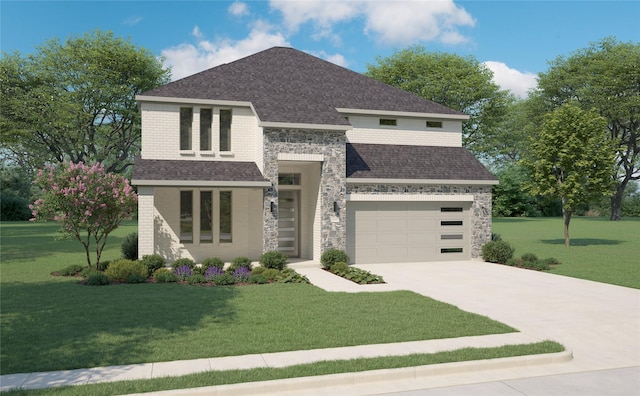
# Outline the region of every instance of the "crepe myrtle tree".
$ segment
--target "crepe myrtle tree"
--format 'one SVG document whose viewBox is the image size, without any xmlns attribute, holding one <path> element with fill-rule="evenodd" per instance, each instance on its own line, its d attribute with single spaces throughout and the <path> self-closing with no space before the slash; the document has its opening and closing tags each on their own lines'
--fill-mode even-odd
<svg viewBox="0 0 640 396">
<path fill-rule="evenodd" d="M 76 239 L 82 244 L 85 250 L 88 268 L 92 268 L 90 249 L 95 245 L 95 265 L 97 269 L 109 234 L 118 227 L 122 220 L 130 218 L 137 205 L 137 196 L 127 179 L 120 175 L 105 172 L 104 165 L 97 163 L 91 165 L 67 162 L 54 166 L 49 165 L 38 171 L 34 183 L 41 189 L 42 195 L 30 207 L 33 216 L 32 221 L 44 221 L 52 219 L 61 224 L 60 232 Z"/>
</svg>

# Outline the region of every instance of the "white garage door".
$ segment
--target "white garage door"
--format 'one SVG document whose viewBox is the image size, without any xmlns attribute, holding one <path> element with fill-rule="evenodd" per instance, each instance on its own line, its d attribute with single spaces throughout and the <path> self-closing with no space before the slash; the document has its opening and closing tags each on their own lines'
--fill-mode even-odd
<svg viewBox="0 0 640 396">
<path fill-rule="evenodd" d="M 470 202 L 347 202 L 347 251 L 353 263 L 383 263 L 456 260 L 470 258 Z"/>
</svg>

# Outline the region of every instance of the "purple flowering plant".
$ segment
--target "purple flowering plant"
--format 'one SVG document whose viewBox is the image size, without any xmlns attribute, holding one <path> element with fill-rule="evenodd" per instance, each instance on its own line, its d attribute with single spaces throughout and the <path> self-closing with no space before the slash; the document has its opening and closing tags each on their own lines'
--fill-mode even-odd
<svg viewBox="0 0 640 396">
<path fill-rule="evenodd" d="M 192 269 L 187 265 L 183 265 L 176 268 L 175 267 L 174 273 L 180 281 L 183 281 L 190 277 L 193 273 Z"/>
<path fill-rule="evenodd" d="M 208 267 L 204 274 L 205 278 L 209 281 L 214 281 L 215 277 L 222 275 L 224 272 L 223 270 L 217 267 Z"/>
<path fill-rule="evenodd" d="M 236 280 L 238 282 L 247 282 L 250 276 L 250 272 L 251 272 L 248 268 L 244 267 L 240 267 L 233 272 L 233 276 Z"/>
</svg>

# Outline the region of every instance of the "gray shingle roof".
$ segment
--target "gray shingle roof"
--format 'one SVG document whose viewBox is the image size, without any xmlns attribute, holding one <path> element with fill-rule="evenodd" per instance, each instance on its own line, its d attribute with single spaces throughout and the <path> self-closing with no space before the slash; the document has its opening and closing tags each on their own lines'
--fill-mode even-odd
<svg viewBox="0 0 640 396">
<path fill-rule="evenodd" d="M 227 64 L 221 65 L 143 93 L 144 96 L 170 97 L 251 102 L 262 122 L 305 123 L 325 125 L 349 125 L 342 115 L 337 112 L 335 108 L 430 113 L 452 115 L 461 115 L 462 113 L 380 82 L 363 75 L 291 48 L 275 47 Z"/>
<path fill-rule="evenodd" d="M 447 147 L 425 146 L 362 144 L 347 144 L 347 178 L 407 179 L 440 180 L 455 180 L 486 181 L 490 184 L 497 180 L 467 149 L 460 147 Z"/>
<path fill-rule="evenodd" d="M 266 182 L 267 180 L 263 177 L 256 164 L 252 162 L 220 161 L 174 160 L 166 160 L 146 159 L 136 158 L 133 171 L 132 180 L 137 181 L 148 181 L 215 182 Z"/>
</svg>

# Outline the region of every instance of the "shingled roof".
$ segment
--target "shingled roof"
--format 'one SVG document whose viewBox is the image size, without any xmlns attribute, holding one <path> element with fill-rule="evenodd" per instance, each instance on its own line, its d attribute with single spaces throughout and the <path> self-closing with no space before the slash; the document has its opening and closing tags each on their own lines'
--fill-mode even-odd
<svg viewBox="0 0 640 396">
<path fill-rule="evenodd" d="M 434 180 L 488 182 L 485 184 L 495 184 L 497 180 L 467 149 L 460 147 L 417 146 L 399 145 L 357 144 L 347 144 L 347 178 L 383 179 Z"/>
<path fill-rule="evenodd" d="M 251 102 L 261 122 L 348 126 L 349 124 L 336 109 L 341 108 L 350 109 L 439 114 L 447 116 L 464 114 L 439 104 L 425 99 L 295 49 L 282 47 L 275 47 L 227 64 L 221 65 L 143 93 L 141 97 L 147 96 Z"/>
</svg>

